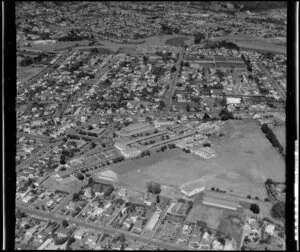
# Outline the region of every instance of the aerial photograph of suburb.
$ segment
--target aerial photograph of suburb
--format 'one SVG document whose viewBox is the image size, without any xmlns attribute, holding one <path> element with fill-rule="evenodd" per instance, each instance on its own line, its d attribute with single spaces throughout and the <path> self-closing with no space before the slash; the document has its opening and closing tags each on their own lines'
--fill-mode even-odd
<svg viewBox="0 0 300 252">
<path fill-rule="evenodd" d="M 15 250 L 274 250 L 283 251 L 287 248 L 286 208 L 286 140 L 287 2 L 264 1 L 37 1 L 15 2 L 16 50 L 16 180 L 14 241 Z"/>
</svg>

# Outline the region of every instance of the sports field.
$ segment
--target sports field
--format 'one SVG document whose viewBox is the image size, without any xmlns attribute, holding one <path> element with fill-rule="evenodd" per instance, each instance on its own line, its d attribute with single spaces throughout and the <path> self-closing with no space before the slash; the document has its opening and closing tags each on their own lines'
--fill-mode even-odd
<svg viewBox="0 0 300 252">
<path fill-rule="evenodd" d="M 267 197 L 264 185 L 264 183 L 268 177 L 276 181 L 283 181 L 285 177 L 285 169 L 284 160 L 272 146 L 261 131 L 259 125 L 253 120 L 240 120 L 236 121 L 226 121 L 224 125 L 225 136 L 219 139 L 212 139 L 212 146 L 216 151 L 217 157 L 206 160 L 191 154 L 185 153 L 178 149 L 165 151 L 164 153 L 160 153 L 152 152 L 151 156 L 138 159 L 112 169 L 118 176 L 120 182 L 144 190 L 145 186 L 148 181 L 155 181 L 162 184 L 178 188 L 182 185 L 193 181 L 200 180 L 204 183 L 207 190 L 213 187 L 243 196 L 251 195 L 253 197 L 257 196 L 262 199 Z"/>
</svg>

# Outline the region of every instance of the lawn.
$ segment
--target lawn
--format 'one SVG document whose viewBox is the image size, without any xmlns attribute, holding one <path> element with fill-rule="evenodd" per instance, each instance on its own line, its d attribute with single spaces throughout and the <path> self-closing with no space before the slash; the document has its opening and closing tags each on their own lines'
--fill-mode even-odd
<svg viewBox="0 0 300 252">
<path fill-rule="evenodd" d="M 196 204 L 198 205 L 194 205 L 188 217 L 187 216 L 187 221 L 190 221 L 195 223 L 198 221 L 196 220 L 202 221 L 206 223 L 208 227 L 215 229 L 217 229 L 221 221 L 223 215 L 223 211 L 224 210 L 206 206 L 201 204 Z"/>
</svg>

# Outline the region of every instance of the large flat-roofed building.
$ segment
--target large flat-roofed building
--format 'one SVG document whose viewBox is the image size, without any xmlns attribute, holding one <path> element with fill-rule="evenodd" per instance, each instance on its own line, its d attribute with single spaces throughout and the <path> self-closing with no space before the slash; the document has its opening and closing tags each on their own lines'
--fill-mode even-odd
<svg viewBox="0 0 300 252">
<path fill-rule="evenodd" d="M 235 202 L 231 201 L 224 200 L 219 198 L 214 198 L 206 196 L 204 196 L 202 202 L 204 205 L 208 205 L 218 207 L 227 209 L 236 211 L 237 209 L 241 207 L 240 205 Z"/>
</svg>

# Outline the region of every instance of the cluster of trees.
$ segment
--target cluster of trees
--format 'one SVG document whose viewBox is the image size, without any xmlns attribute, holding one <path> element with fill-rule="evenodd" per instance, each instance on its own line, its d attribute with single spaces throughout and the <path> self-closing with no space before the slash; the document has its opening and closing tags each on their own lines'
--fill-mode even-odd
<svg viewBox="0 0 300 252">
<path fill-rule="evenodd" d="M 160 150 L 162 152 L 163 152 L 167 149 L 167 145 L 166 147 L 165 145 L 161 147 Z"/>
<path fill-rule="evenodd" d="M 160 100 L 159 103 L 159 107 L 158 107 L 160 110 L 166 107 L 166 105 L 164 101 Z"/>
<path fill-rule="evenodd" d="M 221 48 L 224 47 L 222 48 L 232 49 L 239 50 L 240 48 L 239 46 L 234 43 L 225 41 L 226 40 L 224 40 L 216 42 L 209 46 L 209 48 L 213 49 L 217 48 Z"/>
<path fill-rule="evenodd" d="M 250 72 L 252 72 L 252 69 L 250 59 L 245 57 L 243 53 L 242 56 L 241 56 L 243 60 L 244 61 L 246 66 L 247 66 L 247 70 Z"/>
<path fill-rule="evenodd" d="M 172 27 L 166 24 L 161 24 L 161 30 L 163 34 L 168 34 L 172 35 L 174 32 L 175 34 L 179 32 L 179 28 L 175 27 Z"/>
<path fill-rule="evenodd" d="M 72 236 L 70 237 L 69 238 L 66 245 L 66 250 L 72 250 L 70 246 L 72 246 L 70 245 L 76 241 L 76 239 Z"/>
<path fill-rule="evenodd" d="M 79 129 L 79 134 L 83 135 L 87 135 L 93 137 L 98 137 L 98 134 L 93 132 L 88 132 L 80 130 Z"/>
<path fill-rule="evenodd" d="M 80 36 L 76 34 L 74 30 L 71 30 L 68 35 L 67 35 L 63 37 L 58 38 L 58 41 L 79 41 L 87 39 L 89 39 L 89 36 Z"/>
<path fill-rule="evenodd" d="M 118 157 L 113 159 L 113 163 L 117 163 L 123 161 L 124 159 L 124 157 Z"/>
<path fill-rule="evenodd" d="M 196 44 L 200 44 L 205 38 L 206 37 L 205 34 L 199 32 L 193 36 L 195 37 L 194 42 Z"/>
<path fill-rule="evenodd" d="M 146 186 L 147 187 L 147 191 L 148 193 L 159 194 L 161 191 L 160 184 L 155 182 L 148 182 Z"/>
<path fill-rule="evenodd" d="M 141 153 L 141 157 L 148 156 L 150 156 L 151 155 L 150 150 L 146 150 L 148 151 L 144 151 Z"/>
<path fill-rule="evenodd" d="M 259 214 L 260 210 L 259 206 L 256 204 L 251 204 L 250 207 L 250 209 L 253 213 L 258 214 Z"/>
<path fill-rule="evenodd" d="M 27 56 L 22 59 L 19 63 L 19 65 L 25 67 L 35 63 L 37 63 L 43 60 L 43 58 L 47 57 L 47 55 L 45 54 L 39 54 L 38 56 L 34 57 Z"/>
<path fill-rule="evenodd" d="M 77 179 L 82 180 L 84 179 L 84 175 L 82 173 L 78 172 L 77 172 L 75 173 L 74 174 L 74 175 Z"/>
<path fill-rule="evenodd" d="M 182 150 L 186 153 L 191 153 L 191 150 L 189 149 L 183 148 Z"/>
<path fill-rule="evenodd" d="M 279 202 L 275 203 L 271 210 L 271 216 L 274 218 L 285 218 L 285 203 L 281 201 L 277 201 Z"/>
<path fill-rule="evenodd" d="M 265 134 L 268 139 L 271 143 L 273 147 L 278 148 L 279 153 L 283 156 L 284 156 L 284 149 L 283 147 L 278 140 L 276 136 L 273 132 L 268 126 L 267 124 L 262 124 L 261 128 L 262 130 Z"/>
<path fill-rule="evenodd" d="M 215 191 L 221 193 L 225 193 L 227 192 L 218 188 L 211 187 L 211 191 Z"/>
<path fill-rule="evenodd" d="M 219 115 L 221 118 L 221 120 L 225 120 L 234 119 L 233 114 L 233 113 L 228 111 L 226 107 L 225 109 L 222 109 Z"/>
</svg>

